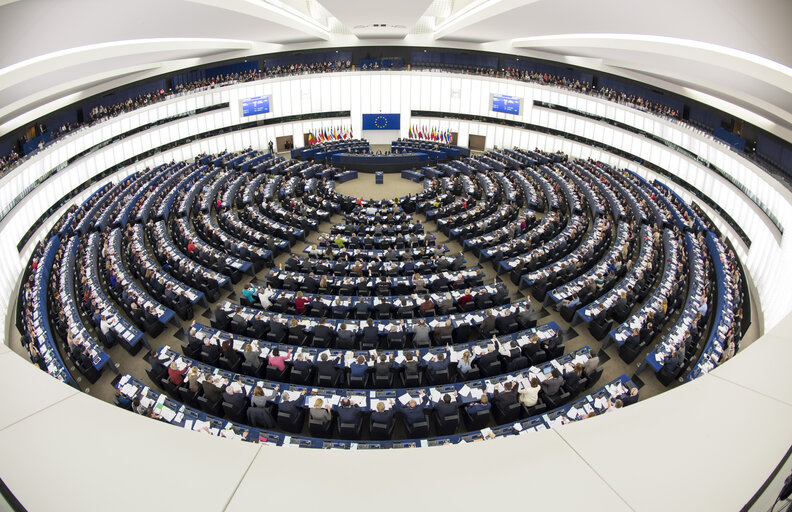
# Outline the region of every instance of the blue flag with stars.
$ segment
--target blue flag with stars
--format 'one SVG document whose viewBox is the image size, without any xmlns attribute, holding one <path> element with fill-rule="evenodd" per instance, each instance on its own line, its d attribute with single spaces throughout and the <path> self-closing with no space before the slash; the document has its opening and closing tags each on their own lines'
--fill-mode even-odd
<svg viewBox="0 0 792 512">
<path fill-rule="evenodd" d="M 400 130 L 400 114 L 362 114 L 362 130 Z"/>
</svg>

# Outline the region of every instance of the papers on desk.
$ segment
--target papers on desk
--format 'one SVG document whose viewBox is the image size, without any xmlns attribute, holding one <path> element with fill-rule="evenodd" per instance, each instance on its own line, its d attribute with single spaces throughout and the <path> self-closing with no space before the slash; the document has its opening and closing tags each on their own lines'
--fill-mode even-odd
<svg viewBox="0 0 792 512">
<path fill-rule="evenodd" d="M 131 384 L 126 384 L 121 387 L 121 393 L 131 398 L 135 395 L 138 390 L 138 389 L 135 385 Z"/>
<path fill-rule="evenodd" d="M 464 396 L 469 396 L 472 389 L 468 387 L 466 383 L 458 390 L 458 394 Z"/>
<path fill-rule="evenodd" d="M 167 407 L 163 407 L 160 412 L 161 415 L 165 420 L 169 422 L 173 422 L 176 416 L 176 411 L 173 410 Z"/>
<path fill-rule="evenodd" d="M 594 407 L 598 409 L 602 409 L 607 408 L 608 403 L 606 399 L 603 397 L 599 397 L 594 399 Z"/>
<path fill-rule="evenodd" d="M 573 406 L 571 406 L 567 412 L 567 417 L 572 420 L 574 420 L 578 415 L 578 409 Z"/>
<path fill-rule="evenodd" d="M 513 425 L 513 429 L 518 432 L 521 432 L 523 429 L 522 424 L 518 423 L 516 423 Z"/>
<path fill-rule="evenodd" d="M 209 430 L 210 425 L 209 421 L 195 420 L 191 430 L 196 431 Z"/>
<path fill-rule="evenodd" d="M 358 405 L 360 407 L 366 407 L 367 405 L 367 397 L 363 395 L 353 395 L 348 397 L 350 401 L 354 404 Z"/>
<path fill-rule="evenodd" d="M 588 360 L 589 359 L 587 356 L 578 354 L 573 360 L 572 363 L 573 365 L 580 364 L 585 364 Z"/>
<path fill-rule="evenodd" d="M 425 361 L 428 362 L 433 360 L 434 356 L 435 355 L 430 352 L 428 352 L 421 358 Z"/>
<path fill-rule="evenodd" d="M 605 386 L 607 392 L 612 396 L 618 396 L 623 394 L 627 391 L 625 387 L 620 383 Z"/>
<path fill-rule="evenodd" d="M 430 389 L 430 398 L 433 402 L 437 403 L 441 401 L 442 400 L 442 396 L 440 392 L 435 388 Z"/>
<path fill-rule="evenodd" d="M 404 393 L 404 394 L 398 397 L 399 402 L 403 405 L 406 405 L 413 399 L 408 393 Z"/>
<path fill-rule="evenodd" d="M 549 428 L 554 428 L 563 425 L 564 417 L 563 415 L 559 415 L 555 419 L 547 421 Z"/>
</svg>

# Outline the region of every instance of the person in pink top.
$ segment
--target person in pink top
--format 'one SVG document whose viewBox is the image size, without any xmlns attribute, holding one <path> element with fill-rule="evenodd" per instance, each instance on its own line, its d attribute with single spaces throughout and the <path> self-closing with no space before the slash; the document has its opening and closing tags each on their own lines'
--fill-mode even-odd
<svg viewBox="0 0 792 512">
<path fill-rule="evenodd" d="M 276 368 L 282 373 L 285 369 L 285 362 L 291 355 L 291 349 L 286 356 L 281 356 L 279 353 L 279 349 L 274 348 L 269 356 L 268 360 L 268 364 Z"/>
</svg>

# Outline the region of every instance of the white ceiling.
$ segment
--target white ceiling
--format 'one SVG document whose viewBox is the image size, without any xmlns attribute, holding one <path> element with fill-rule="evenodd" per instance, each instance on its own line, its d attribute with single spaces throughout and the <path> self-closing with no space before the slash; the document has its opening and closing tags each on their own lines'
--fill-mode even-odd
<svg viewBox="0 0 792 512">
<path fill-rule="evenodd" d="M 621 75 L 684 94 L 732 113 L 792 141 L 792 32 L 787 27 L 792 18 L 792 0 L 665 0 L 389 0 L 69 0 L 0 0 L 0 135 L 29 122 L 35 108 L 36 117 L 75 99 L 73 92 L 84 86 L 86 96 L 133 81 L 217 61 L 287 50 L 329 47 L 395 45 L 462 48 L 508 53 L 551 60 Z"/>
</svg>

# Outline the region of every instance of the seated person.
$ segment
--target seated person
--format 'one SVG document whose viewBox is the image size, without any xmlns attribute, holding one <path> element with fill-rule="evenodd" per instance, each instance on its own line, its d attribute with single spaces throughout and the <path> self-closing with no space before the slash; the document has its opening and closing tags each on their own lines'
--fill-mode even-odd
<svg viewBox="0 0 792 512">
<path fill-rule="evenodd" d="M 243 409 L 247 404 L 247 399 L 245 395 L 241 386 L 229 385 L 225 389 L 222 395 L 223 401 L 231 404 L 237 409 Z"/>
<path fill-rule="evenodd" d="M 576 363 L 572 371 L 568 371 L 564 373 L 563 378 L 566 389 L 573 395 L 579 391 L 580 385 L 580 380 L 583 375 L 583 365 L 579 363 Z"/>
<path fill-rule="evenodd" d="M 447 393 L 443 395 L 440 401 L 434 407 L 435 413 L 440 420 L 442 420 L 457 413 L 458 409 L 461 405 L 458 399 L 456 391 L 453 391 L 453 401 L 452 399 L 452 395 Z"/>
<path fill-rule="evenodd" d="M 482 354 L 479 359 L 478 366 L 480 369 L 484 369 L 488 368 L 491 364 L 498 360 L 498 352 L 496 352 L 494 344 L 488 344 L 486 349 L 482 351 Z M 493 335 L 493 339 L 497 344 L 497 338 Z"/>
<path fill-rule="evenodd" d="M 257 386 L 254 388 L 252 396 L 250 400 L 252 407 L 265 407 L 267 403 L 273 401 L 276 397 L 279 389 L 279 385 L 277 385 L 272 389 L 265 389 L 259 386 Z"/>
<path fill-rule="evenodd" d="M 254 369 L 258 369 L 261 365 L 261 360 L 260 353 L 257 346 L 252 343 L 248 343 L 244 349 L 243 356 L 245 360 L 245 363 Z"/>
<path fill-rule="evenodd" d="M 465 350 L 462 354 L 458 359 L 457 364 L 457 371 L 464 377 L 471 373 L 473 369 L 473 356 L 469 350 Z"/>
<path fill-rule="evenodd" d="M 386 429 L 390 429 L 391 424 L 392 424 L 395 411 L 393 404 L 394 403 L 392 399 L 389 400 L 390 407 L 386 409 L 385 403 L 381 401 L 377 403 L 376 410 L 371 413 L 371 419 L 372 423 L 378 423 L 386 425 Z"/>
<path fill-rule="evenodd" d="M 408 351 L 404 353 L 405 360 L 402 364 L 406 375 L 417 375 L 419 371 L 421 364 L 411 351 Z"/>
<path fill-rule="evenodd" d="M 303 389 L 298 393 L 292 392 L 291 395 L 285 391 L 281 396 L 281 400 L 278 406 L 278 411 L 290 414 L 297 414 L 302 407 L 302 396 L 307 392 Z"/>
<path fill-rule="evenodd" d="M 491 407 L 487 394 L 483 394 L 479 400 L 471 403 L 467 405 L 466 409 L 467 413 L 471 416 L 479 411 L 484 410 L 490 411 Z"/>
<path fill-rule="evenodd" d="M 298 314 L 304 314 L 307 308 L 307 304 L 312 300 L 304 297 L 301 291 L 298 291 L 296 296 L 294 300 L 295 309 Z"/>
<path fill-rule="evenodd" d="M 427 363 L 427 368 L 430 373 L 434 376 L 439 372 L 447 369 L 449 365 L 449 361 L 448 360 L 443 352 L 439 352 L 434 356 L 432 360 Z"/>
<path fill-rule="evenodd" d="M 309 416 L 311 421 L 317 421 L 324 425 L 328 424 L 332 419 L 331 407 L 329 403 L 325 405 L 322 398 L 317 398 L 314 403 L 309 412 Z"/>
<path fill-rule="evenodd" d="M 318 378 L 324 377 L 327 378 L 331 378 L 333 383 L 335 383 L 337 378 L 337 366 L 339 363 L 339 358 L 330 358 L 327 352 L 322 352 L 315 364 L 317 371 Z"/>
<path fill-rule="evenodd" d="M 419 308 L 419 312 L 422 316 L 430 313 L 434 311 L 434 303 L 429 295 L 424 295 L 424 302 L 422 302 Z"/>
<path fill-rule="evenodd" d="M 373 325 L 373 320 L 370 318 L 366 320 L 366 326 L 362 330 L 362 335 L 361 342 L 365 344 L 372 344 L 376 346 L 379 340 L 379 331 L 378 327 Z"/>
<path fill-rule="evenodd" d="M 526 407 L 532 407 L 538 403 L 539 391 L 541 390 L 539 380 L 534 376 L 530 381 L 530 385 L 525 387 L 520 387 L 518 391 L 520 403 Z"/>
<path fill-rule="evenodd" d="M 400 405 L 400 410 L 406 422 L 410 427 L 414 427 L 416 423 L 425 420 L 424 410 L 428 399 L 425 395 L 424 390 L 419 390 L 419 398 L 420 402 L 413 398 L 405 405 Z"/>
<path fill-rule="evenodd" d="M 341 401 L 337 410 L 339 424 L 351 424 L 358 425 L 362 412 L 359 406 L 351 401 L 349 398 L 343 398 Z"/>
<path fill-rule="evenodd" d="M 285 361 L 291 357 L 291 351 L 290 349 L 286 356 L 281 356 L 278 348 L 273 348 L 268 358 L 268 365 L 275 367 L 278 371 L 283 372 L 285 369 Z"/>
<path fill-rule="evenodd" d="M 349 365 L 350 373 L 350 378 L 364 378 L 369 368 L 367 361 L 365 356 L 361 354 L 362 355 L 358 355 L 356 359 L 350 361 Z"/>
<path fill-rule="evenodd" d="M 184 366 L 186 367 L 180 371 L 177 364 L 173 359 L 171 363 L 168 370 L 168 375 L 170 382 L 177 386 L 180 386 L 184 380 L 184 377 L 188 370 L 188 367 Z"/>
<path fill-rule="evenodd" d="M 638 401 L 639 387 L 631 387 L 629 394 L 621 399 L 624 406 L 632 405 Z"/>
<path fill-rule="evenodd" d="M 215 404 L 219 403 L 222 399 L 222 392 L 226 386 L 222 382 L 223 378 L 218 375 L 213 376 L 210 374 L 206 374 L 204 382 L 202 383 L 203 393 L 204 396 L 210 403 Z"/>
<path fill-rule="evenodd" d="M 583 365 L 583 375 L 587 377 L 593 374 L 597 369 L 599 365 L 600 361 L 598 355 L 592 355 Z"/>
<path fill-rule="evenodd" d="M 419 319 L 419 320 L 417 325 L 413 326 L 413 331 L 414 335 L 413 340 L 414 345 L 419 346 L 428 346 L 430 343 L 430 337 L 429 337 L 431 330 L 423 318 Z"/>
<path fill-rule="evenodd" d="M 466 289 L 465 294 L 460 297 L 457 300 L 457 302 L 460 307 L 460 308 L 464 308 L 473 298 L 472 294 L 470 289 Z"/>
<path fill-rule="evenodd" d="M 347 312 L 349 311 L 349 307 L 343 304 L 340 298 L 337 298 L 331 310 L 333 315 L 340 316 L 346 316 Z"/>
<path fill-rule="evenodd" d="M 272 305 L 271 299 L 274 294 L 271 286 L 267 285 L 266 289 L 260 287 L 258 297 L 261 304 L 262 308 L 266 310 L 270 308 Z"/>
<path fill-rule="evenodd" d="M 513 386 L 511 382 L 505 382 L 503 385 L 504 391 L 495 390 L 492 399 L 493 403 L 503 409 L 504 409 L 518 401 L 518 391 L 517 386 Z"/>
<path fill-rule="evenodd" d="M 257 291 L 255 286 L 251 283 L 249 286 L 242 290 L 242 295 L 250 304 L 254 304 L 255 298 Z"/>
<path fill-rule="evenodd" d="M 375 375 L 381 378 L 388 378 L 393 368 L 393 355 L 391 355 L 389 359 L 388 355 L 383 353 L 384 354 L 380 354 L 379 359 L 374 365 Z"/>
<path fill-rule="evenodd" d="M 339 327 L 337 334 L 337 338 L 339 346 L 346 347 L 353 347 L 355 339 L 355 335 L 352 331 L 348 329 L 345 323 L 342 323 Z"/>
<path fill-rule="evenodd" d="M 226 358 L 232 367 L 238 363 L 240 356 L 233 348 L 232 343 L 233 339 L 233 335 L 231 335 L 231 341 L 227 340 L 223 340 L 221 350 L 222 356 Z"/>
<path fill-rule="evenodd" d="M 541 388 L 545 395 L 549 397 L 555 397 L 561 393 L 561 388 L 564 384 L 564 380 L 561 375 L 557 368 L 553 368 L 551 372 L 551 378 L 547 379 L 541 383 Z"/>
</svg>

